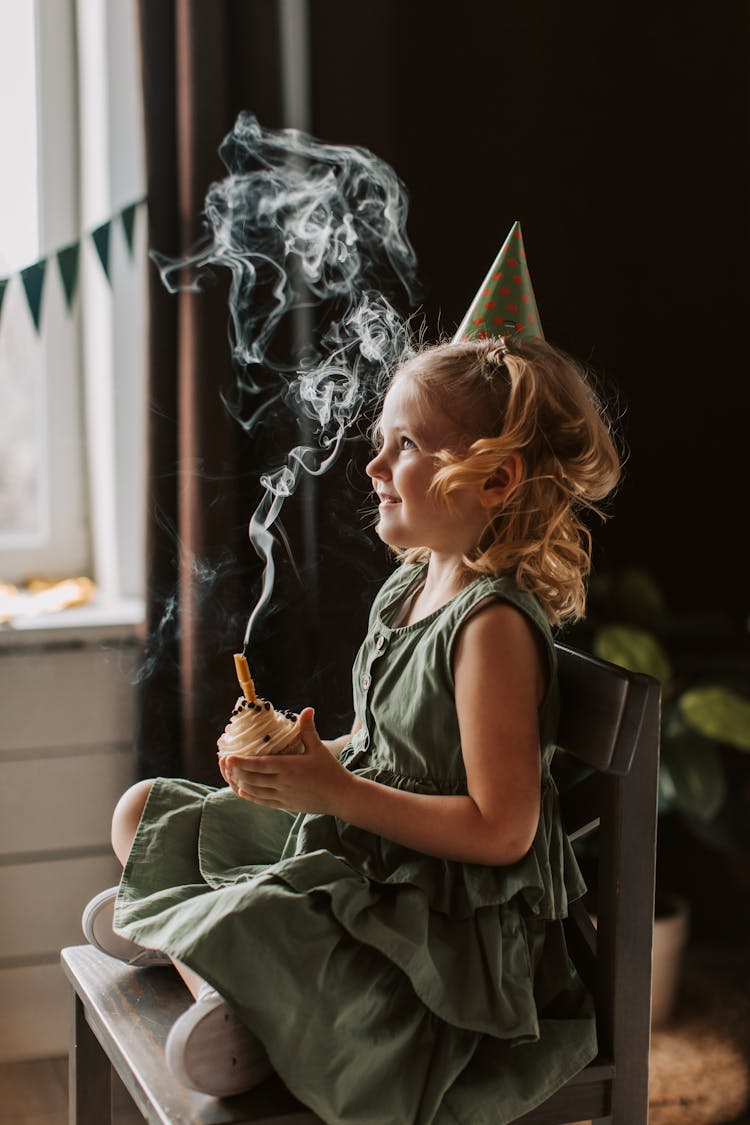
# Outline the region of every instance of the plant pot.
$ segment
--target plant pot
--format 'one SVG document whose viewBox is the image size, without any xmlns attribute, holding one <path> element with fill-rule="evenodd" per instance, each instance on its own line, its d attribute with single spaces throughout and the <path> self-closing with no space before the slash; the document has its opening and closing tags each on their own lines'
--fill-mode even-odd
<svg viewBox="0 0 750 1125">
<path fill-rule="evenodd" d="M 652 1000 L 651 1027 L 656 1028 L 664 1026 L 672 1017 L 678 996 L 684 953 L 689 936 L 690 914 L 688 902 L 679 896 L 671 895 L 666 897 L 655 918 L 653 939 Z"/>
</svg>

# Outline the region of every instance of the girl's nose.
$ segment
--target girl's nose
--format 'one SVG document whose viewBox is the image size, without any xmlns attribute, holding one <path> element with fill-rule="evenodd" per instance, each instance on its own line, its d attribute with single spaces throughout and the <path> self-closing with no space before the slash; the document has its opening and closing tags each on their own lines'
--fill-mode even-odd
<svg viewBox="0 0 750 1125">
<path fill-rule="evenodd" d="M 386 464 L 383 450 L 380 450 L 365 467 L 366 474 L 371 478 L 383 478 L 386 474 Z"/>
</svg>

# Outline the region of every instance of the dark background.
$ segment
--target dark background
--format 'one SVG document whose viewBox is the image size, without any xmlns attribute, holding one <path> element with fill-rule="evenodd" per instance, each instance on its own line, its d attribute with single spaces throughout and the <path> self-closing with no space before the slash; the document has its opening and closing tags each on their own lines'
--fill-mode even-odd
<svg viewBox="0 0 750 1125">
<path fill-rule="evenodd" d="M 520 219 L 546 337 L 592 364 L 617 398 L 629 460 L 610 523 L 595 530 L 597 571 L 643 566 L 656 577 L 673 612 L 716 611 L 743 625 L 748 607 L 745 537 L 748 503 L 746 446 L 750 393 L 745 337 L 748 242 L 749 10 L 747 4 L 698 5 L 478 4 L 383 3 L 366 6 L 319 0 L 312 4 L 313 132 L 327 140 L 366 145 L 392 164 L 408 188 L 411 200 L 409 231 L 418 255 L 430 337 L 453 332 L 514 219 Z"/>
<path fill-rule="evenodd" d="M 417 251 L 431 332 L 453 331 L 514 219 L 520 218 L 545 335 L 596 367 L 617 386 L 625 411 L 623 425 L 631 456 L 614 519 L 597 537 L 604 566 L 639 563 L 653 569 L 674 603 L 747 608 L 747 563 L 740 546 L 748 503 L 746 445 L 750 389 L 745 338 L 748 244 L 749 7 L 745 4 L 621 5 L 527 3 L 440 6 L 418 2 L 361 6 L 323 1 L 313 4 L 314 131 L 327 139 L 365 144 L 392 163 L 411 193 L 410 233 Z"/>
</svg>

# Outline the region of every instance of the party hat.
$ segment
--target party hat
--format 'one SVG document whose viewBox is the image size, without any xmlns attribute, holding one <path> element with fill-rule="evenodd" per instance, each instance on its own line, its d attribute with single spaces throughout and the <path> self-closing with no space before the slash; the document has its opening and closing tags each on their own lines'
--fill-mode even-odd
<svg viewBox="0 0 750 1125">
<path fill-rule="evenodd" d="M 520 223 L 515 221 L 500 251 L 455 335 L 453 343 L 474 339 L 481 339 L 508 333 L 520 333 L 526 336 L 544 337 L 526 260 Z"/>
</svg>

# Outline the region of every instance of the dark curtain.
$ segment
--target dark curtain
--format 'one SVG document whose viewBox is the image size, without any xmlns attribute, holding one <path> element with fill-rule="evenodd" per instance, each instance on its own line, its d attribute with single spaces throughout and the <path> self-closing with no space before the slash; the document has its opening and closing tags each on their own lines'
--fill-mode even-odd
<svg viewBox="0 0 750 1125">
<path fill-rule="evenodd" d="M 218 276 L 200 292 L 169 293 L 150 263 L 147 542 L 147 648 L 141 687 L 140 759 L 143 773 L 176 773 L 211 783 L 219 781 L 214 745 L 237 693 L 231 654 L 240 647 L 260 568 L 246 537 L 261 457 L 262 437 L 250 443 L 223 406 L 222 395 L 231 394 L 234 376 L 227 333 L 227 278 Z M 199 0 L 141 0 L 139 7 L 151 248 L 170 257 L 185 256 L 201 234 L 201 214 L 207 186 L 224 173 L 217 149 L 241 109 L 251 105 L 266 124 L 280 125 L 277 9 L 274 3 L 246 4 Z M 254 668 L 268 694 L 275 690 L 279 666 L 305 663 L 299 644 L 289 654 L 282 620 L 254 655 Z"/>
<path fill-rule="evenodd" d="M 240 647 L 249 614 L 260 591 L 262 567 L 248 540 L 248 521 L 260 497 L 259 474 L 283 461 L 283 448 L 271 426 L 248 436 L 224 408 L 234 382 L 228 335 L 228 277 L 217 276 L 200 291 L 169 294 L 152 264 L 149 276 L 149 356 L 147 542 L 147 645 L 141 685 L 139 755 L 142 774 L 178 774 L 209 783 L 220 783 L 214 745 L 238 692 L 231 654 Z M 217 149 L 242 109 L 252 110 L 265 127 L 282 127 L 281 50 L 278 2 L 271 0 L 139 0 L 151 249 L 173 258 L 185 257 L 201 235 L 203 202 L 210 183 L 225 174 Z M 282 707 L 315 706 L 320 734 L 333 738 L 351 727 L 350 665 L 366 620 L 371 595 L 390 565 L 385 549 L 365 532 L 361 512 L 369 491 L 362 469 L 366 444 L 354 441 L 327 480 L 307 481 L 283 511 L 283 533 L 290 550 L 277 546 L 273 604 L 253 634 L 248 656 L 259 690 Z M 388 82 L 376 69 L 367 81 L 371 105 L 382 105 Z M 381 41 L 395 10 L 386 5 L 384 18 L 373 17 Z M 386 146 L 388 117 L 370 144 L 377 152 Z"/>
</svg>

